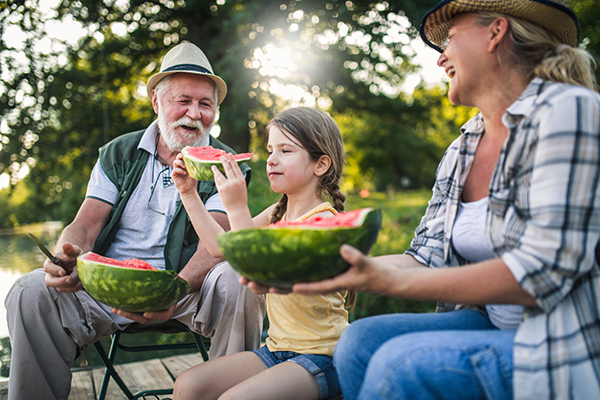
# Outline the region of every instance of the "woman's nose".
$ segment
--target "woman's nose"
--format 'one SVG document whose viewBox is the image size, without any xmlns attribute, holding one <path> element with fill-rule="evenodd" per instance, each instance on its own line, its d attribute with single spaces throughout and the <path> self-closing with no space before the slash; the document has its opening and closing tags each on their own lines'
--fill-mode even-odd
<svg viewBox="0 0 600 400">
<path fill-rule="evenodd" d="M 448 60 L 447 59 L 447 58 L 444 50 L 444 53 L 443 51 L 437 61 L 437 65 L 440 67 L 443 67 L 443 63 Z"/>
</svg>

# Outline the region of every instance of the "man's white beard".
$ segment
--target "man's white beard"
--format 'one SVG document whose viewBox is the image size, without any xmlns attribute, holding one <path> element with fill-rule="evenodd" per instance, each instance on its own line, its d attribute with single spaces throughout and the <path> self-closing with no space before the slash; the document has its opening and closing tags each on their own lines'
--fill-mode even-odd
<svg viewBox="0 0 600 400">
<path fill-rule="evenodd" d="M 194 120 L 187 117 L 183 117 L 176 121 L 169 124 L 163 114 L 164 113 L 159 112 L 157 124 L 158 123 L 159 132 L 163 138 L 169 150 L 173 152 L 180 152 L 184 147 L 189 146 L 194 147 L 204 144 L 214 123 L 214 120 L 209 127 L 205 129 L 200 120 Z M 181 125 L 197 128 L 200 133 L 180 131 L 179 133 L 175 133 L 175 129 Z"/>
</svg>

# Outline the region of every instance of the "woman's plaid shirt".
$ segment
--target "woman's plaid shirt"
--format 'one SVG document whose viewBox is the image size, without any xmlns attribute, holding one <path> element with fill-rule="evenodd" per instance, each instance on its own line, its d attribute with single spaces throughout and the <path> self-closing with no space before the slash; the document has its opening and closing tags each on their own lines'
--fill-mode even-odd
<svg viewBox="0 0 600 400">
<path fill-rule="evenodd" d="M 537 300 L 538 308 L 527 308 L 515 338 L 513 383 L 515 399 L 600 399 L 600 270 L 597 247 L 600 239 L 600 96 L 584 88 L 534 79 L 503 117 L 510 130 L 490 184 L 488 218 L 489 238 L 496 252 L 510 269 L 521 286 Z M 477 145 L 483 134 L 483 122 L 480 115 L 463 126 L 461 135 L 448 149 L 439 167 L 432 199 L 407 253 L 431 267 L 460 265 L 465 263 L 452 250 L 450 235 L 458 207 L 461 191 L 471 166 Z M 455 305 L 441 304 L 440 310 L 453 309 Z"/>
</svg>

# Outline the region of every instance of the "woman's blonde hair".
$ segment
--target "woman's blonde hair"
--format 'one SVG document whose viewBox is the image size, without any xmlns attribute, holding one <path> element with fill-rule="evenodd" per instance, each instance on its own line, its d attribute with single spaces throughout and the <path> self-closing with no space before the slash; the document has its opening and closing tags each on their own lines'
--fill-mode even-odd
<svg viewBox="0 0 600 400">
<path fill-rule="evenodd" d="M 544 28 L 534 23 L 524 19 L 499 13 L 487 12 L 478 12 L 479 17 L 478 24 L 486 27 L 499 17 L 507 18 L 509 25 L 509 36 L 512 42 L 512 62 L 524 70 L 523 72 L 533 78 L 537 77 L 545 80 L 573 84 L 585 87 L 592 90 L 597 91 L 597 84 L 594 72 L 595 62 L 592 56 L 585 50 L 564 44 L 556 35 Z"/>
</svg>

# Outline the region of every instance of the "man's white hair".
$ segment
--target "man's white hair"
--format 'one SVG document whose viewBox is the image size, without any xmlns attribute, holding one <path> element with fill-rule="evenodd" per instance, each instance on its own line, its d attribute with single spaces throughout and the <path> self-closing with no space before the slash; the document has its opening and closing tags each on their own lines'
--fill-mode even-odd
<svg viewBox="0 0 600 400">
<path fill-rule="evenodd" d="M 172 74 L 167 76 L 161 80 L 155 85 L 154 89 L 159 100 L 169 88 L 169 84 L 171 80 L 174 76 L 179 74 Z M 218 98 L 219 93 L 216 85 L 212 79 L 208 78 L 213 85 L 214 89 L 215 100 L 215 104 L 219 105 Z M 218 109 L 218 106 L 214 107 Z"/>
</svg>

